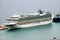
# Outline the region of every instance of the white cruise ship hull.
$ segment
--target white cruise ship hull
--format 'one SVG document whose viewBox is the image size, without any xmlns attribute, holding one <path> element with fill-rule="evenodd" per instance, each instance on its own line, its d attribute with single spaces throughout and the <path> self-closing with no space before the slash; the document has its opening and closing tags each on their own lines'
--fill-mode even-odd
<svg viewBox="0 0 60 40">
<path fill-rule="evenodd" d="M 39 22 L 27 24 L 19 25 L 18 24 L 14 26 L 9 26 L 11 25 L 5 26 L 11 29 L 18 28 L 28 28 L 36 26 L 44 25 L 52 23 L 52 20 L 49 21 Z"/>
<path fill-rule="evenodd" d="M 52 23 L 52 20 L 48 21 L 40 22 L 28 24 L 21 25 L 17 25 L 16 27 L 21 28 L 27 28 L 37 26 L 44 25 Z"/>
</svg>

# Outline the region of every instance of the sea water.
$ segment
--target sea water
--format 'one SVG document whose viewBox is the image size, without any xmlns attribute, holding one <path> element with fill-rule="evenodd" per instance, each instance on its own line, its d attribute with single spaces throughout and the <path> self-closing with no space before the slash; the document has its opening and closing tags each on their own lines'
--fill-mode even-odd
<svg viewBox="0 0 60 40">
<path fill-rule="evenodd" d="M 0 40 L 49 40 L 54 38 L 55 36 L 58 40 L 60 37 L 60 23 L 53 23 L 51 24 L 45 25 L 32 27 L 30 28 L 21 29 L 9 30 L 1 30 L 0 33 Z"/>
</svg>

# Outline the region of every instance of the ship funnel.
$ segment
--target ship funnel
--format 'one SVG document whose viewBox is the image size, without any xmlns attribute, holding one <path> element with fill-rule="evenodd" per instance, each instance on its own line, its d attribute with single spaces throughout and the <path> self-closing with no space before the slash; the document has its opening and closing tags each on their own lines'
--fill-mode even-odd
<svg viewBox="0 0 60 40">
<path fill-rule="evenodd" d="M 43 11 L 40 9 L 38 9 L 37 13 L 43 14 Z"/>
</svg>

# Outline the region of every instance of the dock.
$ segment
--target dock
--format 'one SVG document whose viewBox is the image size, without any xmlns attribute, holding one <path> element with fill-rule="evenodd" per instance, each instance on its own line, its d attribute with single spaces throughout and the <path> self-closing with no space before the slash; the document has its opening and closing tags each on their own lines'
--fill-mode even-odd
<svg viewBox="0 0 60 40">
<path fill-rule="evenodd" d="M 0 30 L 3 30 L 8 29 L 4 26 L 6 25 L 0 24 Z"/>
</svg>

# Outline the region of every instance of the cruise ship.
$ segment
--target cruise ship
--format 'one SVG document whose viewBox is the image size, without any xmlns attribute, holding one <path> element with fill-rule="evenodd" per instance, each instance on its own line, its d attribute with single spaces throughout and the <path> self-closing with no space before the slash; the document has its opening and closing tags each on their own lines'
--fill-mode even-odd
<svg viewBox="0 0 60 40">
<path fill-rule="evenodd" d="M 9 21 L 6 23 L 5 22 L 5 26 L 11 29 L 18 28 L 27 28 L 36 26 L 49 24 L 52 23 L 52 13 L 48 11 L 44 11 L 38 10 L 38 12 L 34 13 L 35 14 L 29 13 L 29 15 L 14 15 L 6 19 L 7 20 Z"/>
</svg>

